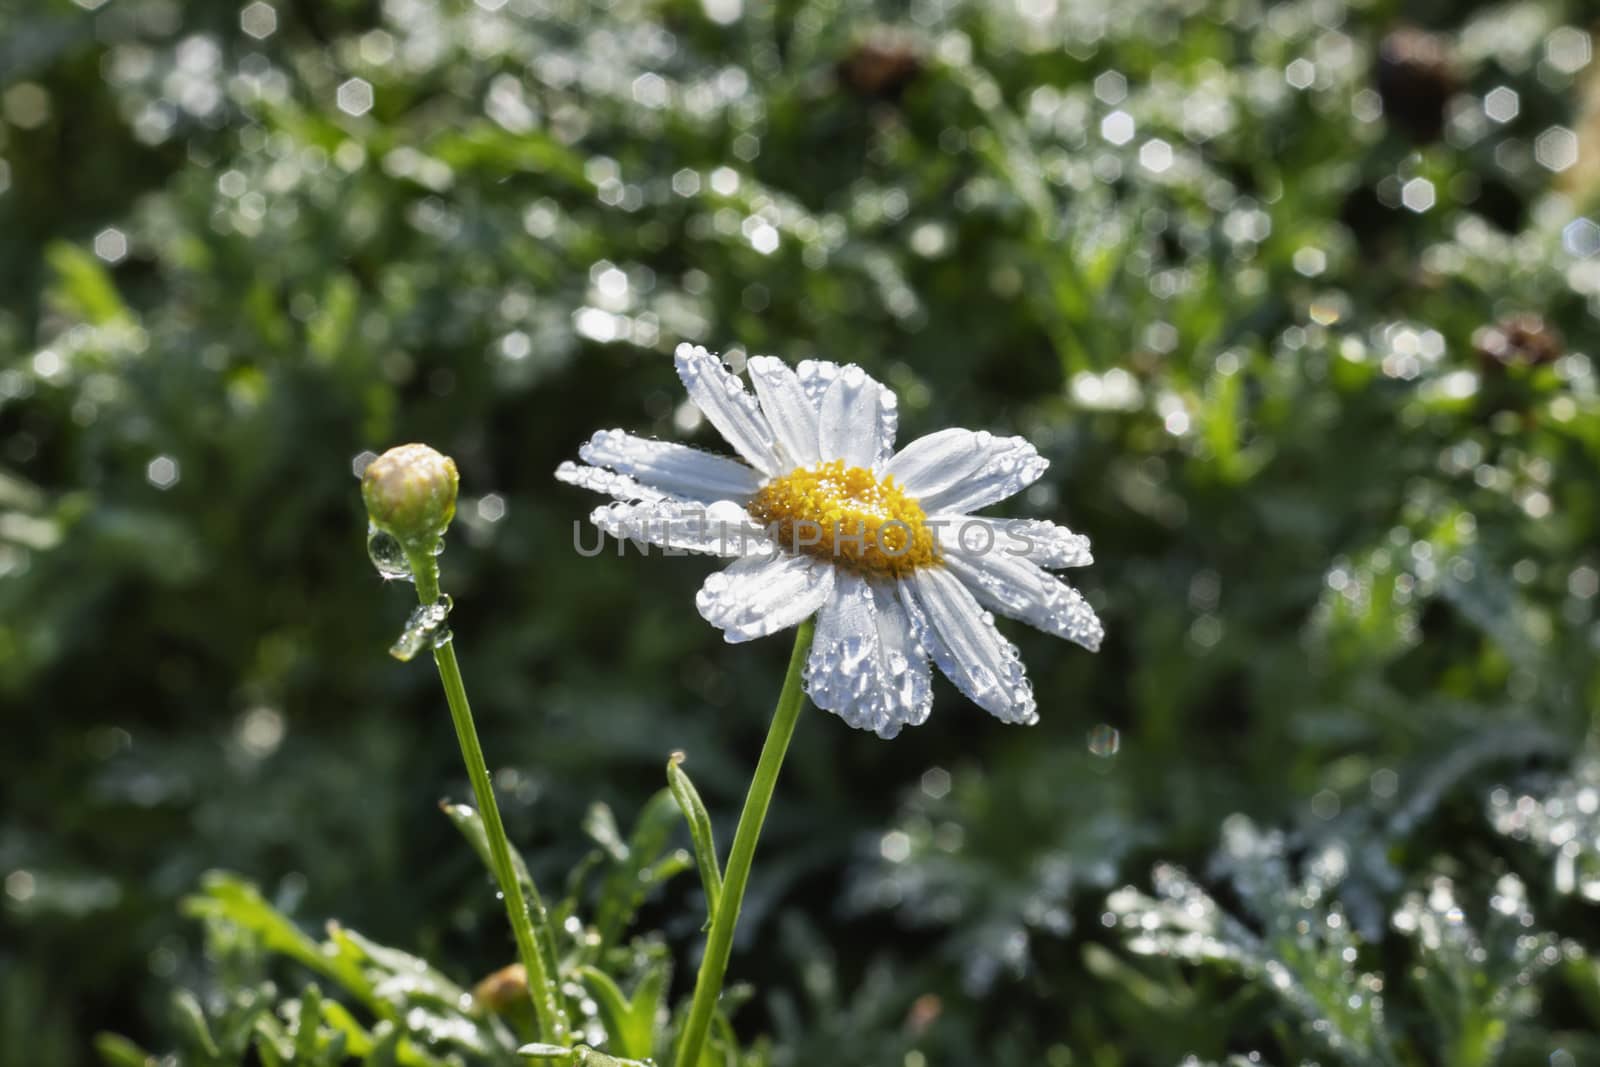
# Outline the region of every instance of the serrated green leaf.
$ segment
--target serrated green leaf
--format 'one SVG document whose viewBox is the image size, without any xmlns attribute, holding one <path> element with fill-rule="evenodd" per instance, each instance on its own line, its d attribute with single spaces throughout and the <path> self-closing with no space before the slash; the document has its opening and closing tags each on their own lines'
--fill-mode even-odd
<svg viewBox="0 0 1600 1067">
<path fill-rule="evenodd" d="M 259 938 L 265 949 L 288 956 L 312 970 L 336 981 L 344 989 L 370 1005 L 375 1003 L 371 984 L 352 955 L 320 945 L 267 903 L 255 886 L 231 874 L 213 871 L 202 877 L 202 893 L 186 898 L 181 906 L 185 914 L 206 920 L 230 923 L 249 931 Z"/>
</svg>

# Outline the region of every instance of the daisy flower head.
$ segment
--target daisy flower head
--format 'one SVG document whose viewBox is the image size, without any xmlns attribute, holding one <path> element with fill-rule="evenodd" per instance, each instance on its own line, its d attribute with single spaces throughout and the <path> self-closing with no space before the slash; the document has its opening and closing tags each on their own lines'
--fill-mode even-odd
<svg viewBox="0 0 1600 1067">
<path fill-rule="evenodd" d="M 1039 478 L 1049 464 L 1026 439 L 963 429 L 941 429 L 896 450 L 896 395 L 857 366 L 807 360 L 793 368 L 775 357 L 751 356 L 746 367 L 753 391 L 703 347 L 679 345 L 675 363 L 691 401 L 739 455 L 736 459 L 615 429 L 598 431 L 579 451 L 582 463 L 562 463 L 557 479 L 614 497 L 589 517 L 605 533 L 647 545 L 724 556 L 733 562 L 708 577 L 695 600 L 701 614 L 732 642 L 752 640 L 817 617 L 803 680 L 811 701 L 855 726 L 889 737 L 926 720 L 932 706 L 932 662 L 973 702 L 1006 722 L 1033 723 L 1038 718 L 1035 698 L 1015 646 L 998 631 L 991 610 L 1095 650 L 1104 632 L 1084 597 L 1050 572 L 1092 563 L 1088 539 L 1049 521 L 981 517 L 974 513 L 1020 492 Z"/>
</svg>

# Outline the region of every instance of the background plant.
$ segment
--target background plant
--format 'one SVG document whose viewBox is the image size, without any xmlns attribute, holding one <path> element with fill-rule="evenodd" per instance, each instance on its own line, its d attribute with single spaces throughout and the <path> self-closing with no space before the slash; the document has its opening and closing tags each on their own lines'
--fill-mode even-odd
<svg viewBox="0 0 1600 1067">
<path fill-rule="evenodd" d="M 681 748 L 726 842 L 786 648 L 731 654 L 686 612 L 702 569 L 572 556 L 570 523 L 589 503 L 549 474 L 596 425 L 624 425 L 706 443 L 662 356 L 676 342 L 860 362 L 900 391 L 904 431 L 978 424 L 1028 434 L 1055 464 L 1018 513 L 1047 515 L 1095 537 L 1097 566 L 1081 575 L 1110 635 L 1094 658 L 1013 627 L 1040 695 L 1041 726 L 1004 731 L 944 689 L 934 721 L 886 746 L 816 714 L 803 717 L 749 899 L 735 976 L 757 989 L 733 1014 L 747 1056 L 783 1063 L 1117 1064 L 1362 1062 L 1350 1052 L 1429 1064 L 1465 1047 L 1483 1063 L 1585 1063 L 1600 1016 L 1592 811 L 1600 427 L 1592 359 L 1598 286 L 1593 42 L 1580 3 L 907 4 L 471 3 L 5 2 L 0 8 L 0 684 L 7 730 L 0 776 L 0 1061 L 86 1064 L 101 1030 L 207 1063 L 195 1005 L 223 1062 L 248 1011 L 293 1041 L 300 1018 L 351 1012 L 375 1043 L 380 1022 L 345 985 L 271 954 L 235 918 L 182 900 L 245 884 L 317 941 L 327 920 L 423 960 L 461 991 L 513 958 L 484 870 L 435 803 L 467 796 L 431 678 L 385 658 L 410 595 L 358 566 L 362 520 L 348 465 L 396 440 L 427 439 L 457 458 L 467 490 L 450 541 L 454 616 L 511 834 L 547 887 L 580 863 L 590 804 L 635 813 L 661 788 L 664 755 Z M 704 914 L 693 877 L 664 882 L 640 902 L 644 945 L 684 975 Z M 1346 976 L 1383 981 L 1383 1017 L 1351 1036 Z M 503 1053 L 421 1042 L 429 1054 L 477 1060 Z M 1173 905 L 1196 903 L 1214 925 L 1187 931 Z"/>
</svg>

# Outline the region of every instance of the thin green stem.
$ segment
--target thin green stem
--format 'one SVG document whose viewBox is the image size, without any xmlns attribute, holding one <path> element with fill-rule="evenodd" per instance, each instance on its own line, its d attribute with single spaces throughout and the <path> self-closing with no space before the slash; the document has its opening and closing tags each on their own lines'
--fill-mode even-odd
<svg viewBox="0 0 1600 1067">
<path fill-rule="evenodd" d="M 812 641 L 814 623 L 809 619 L 799 627 L 785 680 L 736 830 L 687 1019 L 675 1056 L 675 1067 L 697 1067 L 723 984 L 737 921 L 760 834 L 803 701 L 801 675 Z"/>
<path fill-rule="evenodd" d="M 565 1044 L 568 1036 L 564 1017 L 537 942 L 526 899 L 511 858 L 511 852 L 472 715 L 452 641 L 446 639 L 435 644 L 434 657 L 490 849 L 494 873 L 502 895 L 526 976 L 541 1040 Z M 433 604 L 440 596 L 438 564 L 431 552 L 406 552 L 421 603 Z"/>
</svg>

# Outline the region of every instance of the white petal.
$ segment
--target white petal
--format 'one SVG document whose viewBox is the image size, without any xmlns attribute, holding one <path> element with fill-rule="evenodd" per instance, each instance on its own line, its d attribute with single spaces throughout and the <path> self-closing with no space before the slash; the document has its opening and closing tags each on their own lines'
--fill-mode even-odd
<svg viewBox="0 0 1600 1067">
<path fill-rule="evenodd" d="M 995 629 L 992 617 L 982 610 L 970 591 L 946 567 L 922 567 L 900 584 L 900 594 L 919 638 L 943 673 L 972 701 L 1004 721 L 1032 725 L 1038 718 L 1035 699 L 1016 648 Z"/>
<path fill-rule="evenodd" d="M 952 428 L 930 434 L 910 443 L 887 463 L 886 473 L 893 475 L 904 490 L 919 501 L 925 512 L 967 513 L 1005 499 L 1039 479 L 1049 463 L 1022 437 L 998 437 L 986 432 Z"/>
<path fill-rule="evenodd" d="M 622 474 L 633 476 L 646 486 L 670 497 L 705 502 L 727 499 L 743 502 L 754 494 L 763 480 L 760 473 L 735 460 L 680 444 L 637 437 L 619 429 L 598 431 L 578 452 L 586 463 L 610 468 Z"/>
<path fill-rule="evenodd" d="M 886 460 L 892 452 L 897 420 L 897 401 L 893 392 L 873 379 L 857 366 L 847 365 L 839 370 L 821 400 L 819 415 L 820 449 L 823 460 L 843 459 L 847 466 L 873 469 Z"/>
<path fill-rule="evenodd" d="M 790 466 L 810 466 L 819 462 L 817 409 L 807 396 L 805 390 L 795 372 L 784 361 L 768 356 L 756 356 L 749 359 L 747 368 L 762 409 L 769 421 L 784 457 Z"/>
<path fill-rule="evenodd" d="M 892 584 L 872 585 L 855 573 L 837 571 L 833 594 L 818 614 L 816 631 L 805 669 L 806 689 L 815 705 L 837 714 L 852 727 L 873 730 L 886 739 L 895 736 L 903 726 L 924 723 L 932 704 L 931 672 L 926 651 L 919 645 Z"/>
<path fill-rule="evenodd" d="M 1097 650 L 1104 635 L 1103 627 L 1092 608 L 1078 592 L 1028 559 L 998 551 L 974 553 L 941 536 L 945 567 L 969 587 L 984 606 L 1052 634 L 1074 642 L 1092 651 Z"/>
<path fill-rule="evenodd" d="M 769 478 L 782 473 L 784 468 L 777 454 L 773 432 L 755 399 L 721 361 L 702 347 L 680 344 L 676 351 L 676 368 L 692 402 L 741 456 Z"/>
<path fill-rule="evenodd" d="M 636 502 L 666 499 L 666 494 L 659 490 L 644 485 L 631 477 L 601 468 L 564 461 L 556 469 L 555 476 L 558 481 L 611 496 L 620 501 Z"/>
<path fill-rule="evenodd" d="M 994 518 L 946 513 L 930 515 L 928 522 L 936 531 L 941 544 L 949 548 L 986 553 L 991 552 L 1022 558 L 1049 569 L 1059 569 L 1086 566 L 1093 562 L 1089 538 L 1047 520 Z"/>
<path fill-rule="evenodd" d="M 613 537 L 666 548 L 729 557 L 775 555 L 778 549 L 752 521 L 742 507 L 730 501 L 717 501 L 708 505 L 697 502 L 664 500 L 638 503 L 614 503 L 597 509 L 589 516 L 594 524 Z"/>
<path fill-rule="evenodd" d="M 818 610 L 832 593 L 835 569 L 832 565 L 807 556 L 783 555 L 773 558 L 751 557 L 737 561 L 725 569 L 709 575 L 696 597 L 696 605 L 705 620 L 723 630 L 726 642 L 736 643 L 758 638 L 796 625 Z"/>
</svg>

